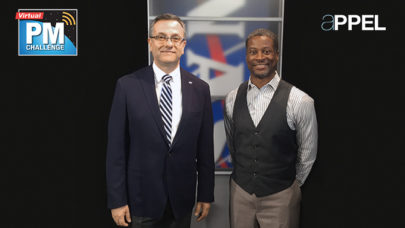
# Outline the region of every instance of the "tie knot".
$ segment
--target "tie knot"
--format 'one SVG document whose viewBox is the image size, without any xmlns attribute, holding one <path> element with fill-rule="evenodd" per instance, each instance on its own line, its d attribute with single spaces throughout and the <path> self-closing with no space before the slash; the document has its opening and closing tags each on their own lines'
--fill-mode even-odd
<svg viewBox="0 0 405 228">
<path fill-rule="evenodd" d="M 165 75 L 161 78 L 163 79 L 165 83 L 169 83 L 172 78 L 173 77 L 169 75 Z"/>
</svg>

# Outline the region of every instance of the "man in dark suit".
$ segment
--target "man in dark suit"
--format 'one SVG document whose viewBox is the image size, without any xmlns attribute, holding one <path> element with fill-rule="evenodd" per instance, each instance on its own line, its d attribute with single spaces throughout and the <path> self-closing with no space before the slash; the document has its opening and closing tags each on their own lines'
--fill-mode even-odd
<svg viewBox="0 0 405 228">
<path fill-rule="evenodd" d="M 171 227 L 181 228 L 190 227 L 192 209 L 195 203 L 196 187 L 198 181 L 197 194 L 197 203 L 195 213 L 198 222 L 207 216 L 210 208 L 210 204 L 214 199 L 213 193 L 214 185 L 213 126 L 213 120 L 209 88 L 208 84 L 179 67 L 179 63 L 186 44 L 184 22 L 178 17 L 172 14 L 164 14 L 155 18 L 151 25 L 148 43 L 154 59 L 153 64 L 120 78 L 117 83 L 109 120 L 107 158 L 106 162 L 108 202 L 115 223 L 120 226 L 143 227 Z"/>
</svg>

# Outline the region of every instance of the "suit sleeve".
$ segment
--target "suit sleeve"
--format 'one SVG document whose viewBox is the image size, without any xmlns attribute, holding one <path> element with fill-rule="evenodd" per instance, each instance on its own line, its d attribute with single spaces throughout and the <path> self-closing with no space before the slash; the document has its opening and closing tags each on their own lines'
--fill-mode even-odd
<svg viewBox="0 0 405 228">
<path fill-rule="evenodd" d="M 107 192 L 107 206 L 111 209 L 120 207 L 128 204 L 127 201 L 126 168 L 126 160 L 128 152 L 128 117 L 127 119 L 126 100 L 125 94 L 119 79 L 117 83 L 110 113 L 108 128 L 108 140 L 106 160 L 106 170 Z"/>
<path fill-rule="evenodd" d="M 214 155 L 213 142 L 213 115 L 212 111 L 211 98 L 210 93 L 208 85 L 205 91 L 203 116 L 202 125 L 200 130 L 198 142 L 197 161 L 198 180 L 197 199 L 198 202 L 214 202 L 214 193 L 215 171 Z"/>
</svg>

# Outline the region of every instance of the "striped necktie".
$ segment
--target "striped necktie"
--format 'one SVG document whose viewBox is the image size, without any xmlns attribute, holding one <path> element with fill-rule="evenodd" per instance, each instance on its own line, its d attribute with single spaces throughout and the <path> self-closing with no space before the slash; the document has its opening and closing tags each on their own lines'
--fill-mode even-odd
<svg viewBox="0 0 405 228">
<path fill-rule="evenodd" d="M 172 76 L 168 75 L 164 75 L 162 78 L 164 82 L 162 88 L 160 99 L 160 109 L 164 126 L 164 128 L 166 135 L 167 140 L 168 139 L 169 145 L 170 147 L 172 142 L 171 138 L 171 134 L 172 126 L 171 128 L 172 120 L 172 92 L 170 84 L 170 80 L 172 80 Z"/>
</svg>

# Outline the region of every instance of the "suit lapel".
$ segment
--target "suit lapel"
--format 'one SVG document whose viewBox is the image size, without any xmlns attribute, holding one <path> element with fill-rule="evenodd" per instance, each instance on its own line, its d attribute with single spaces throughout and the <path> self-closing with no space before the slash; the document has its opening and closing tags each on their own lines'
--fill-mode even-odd
<svg viewBox="0 0 405 228">
<path fill-rule="evenodd" d="M 192 80 L 188 80 L 187 73 L 184 69 L 180 68 L 181 70 L 181 81 L 182 101 L 182 114 L 178 128 L 175 136 L 172 143 L 172 147 L 173 147 L 181 136 L 182 132 L 185 127 L 186 121 L 189 113 L 189 109 L 187 109 L 191 106 L 192 98 L 193 100 L 192 93 L 193 85 L 191 81 Z"/>
<path fill-rule="evenodd" d="M 146 70 L 145 75 L 142 76 L 140 81 L 145 95 L 145 99 L 149 106 L 151 111 L 151 114 L 158 128 L 161 135 L 165 140 L 168 143 L 167 139 L 166 139 L 163 127 L 163 122 L 161 118 L 161 114 L 159 108 L 156 94 L 154 73 L 152 66 L 150 66 L 146 68 Z"/>
</svg>

